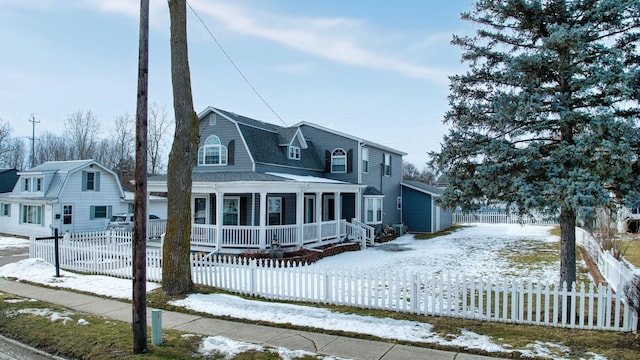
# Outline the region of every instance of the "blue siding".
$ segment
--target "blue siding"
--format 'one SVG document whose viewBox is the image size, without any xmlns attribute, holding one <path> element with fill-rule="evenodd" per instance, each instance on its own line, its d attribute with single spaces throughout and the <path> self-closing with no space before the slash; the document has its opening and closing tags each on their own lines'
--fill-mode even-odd
<svg viewBox="0 0 640 360">
<path fill-rule="evenodd" d="M 221 116 L 217 116 L 215 125 L 210 125 L 208 116 L 205 116 L 200 122 L 200 147 L 209 136 L 216 135 L 220 140 L 222 145 L 229 147 L 229 143 L 233 142 L 233 149 L 228 149 L 230 158 L 233 151 L 233 163 L 225 166 L 197 166 L 197 158 L 194 172 L 225 171 L 253 171 L 253 165 L 242 138 L 235 124 Z"/>
<path fill-rule="evenodd" d="M 427 233 L 432 232 L 431 220 L 432 218 L 432 202 L 433 200 L 431 195 L 408 188 L 409 187 L 403 187 L 403 219 L 405 224 L 410 232 L 423 232 Z"/>
</svg>

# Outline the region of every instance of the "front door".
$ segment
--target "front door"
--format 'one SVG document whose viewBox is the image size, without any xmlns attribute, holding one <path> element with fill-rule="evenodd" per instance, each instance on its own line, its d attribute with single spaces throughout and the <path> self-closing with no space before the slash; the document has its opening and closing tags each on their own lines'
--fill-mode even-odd
<svg viewBox="0 0 640 360">
<path fill-rule="evenodd" d="M 73 232 L 73 204 L 63 204 L 62 207 L 60 223 L 60 233 L 69 232 Z"/>
</svg>

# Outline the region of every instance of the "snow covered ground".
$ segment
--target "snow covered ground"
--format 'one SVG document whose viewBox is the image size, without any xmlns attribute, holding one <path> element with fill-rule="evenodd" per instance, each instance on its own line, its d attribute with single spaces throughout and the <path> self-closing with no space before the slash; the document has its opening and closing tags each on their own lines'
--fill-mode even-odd
<svg viewBox="0 0 640 360">
<path fill-rule="evenodd" d="M 515 269 L 505 260 L 500 258 L 500 252 L 517 250 L 523 242 L 549 242 L 558 241 L 557 237 L 549 235 L 549 227 L 510 225 L 483 225 L 466 228 L 449 235 L 429 240 L 416 241 L 409 234 L 380 247 L 342 254 L 322 260 L 312 266 L 349 266 L 363 268 L 390 268 L 412 271 L 444 272 L 499 276 L 525 276 L 547 281 L 557 280 L 558 264 L 549 264 L 536 268 L 532 271 Z M 459 346 L 471 349 L 481 349 L 492 352 L 520 352 L 527 357 L 535 356 L 561 358 L 558 354 L 570 354 L 570 349 L 558 344 L 534 342 L 518 349 L 486 336 L 461 329 L 459 333 L 444 336 L 432 331 L 431 324 L 414 321 L 398 320 L 339 313 L 316 307 L 247 300 L 234 296 L 218 294 L 193 294 L 182 300 L 173 301 L 173 305 L 216 315 L 223 315 L 252 320 L 259 320 L 328 329 L 364 333 L 383 338 L 417 342 Z M 30 259 L 0 267 L 0 277 L 10 277 L 53 286 L 97 293 L 116 298 L 130 298 L 132 281 L 102 276 L 90 276 L 61 271 L 62 277 L 55 279 L 53 265 L 37 259 Z M 219 337 L 209 337 L 204 340 L 201 347 L 202 352 L 219 352 L 229 355 L 257 346 Z M 283 359 L 301 355 L 301 353 L 284 349 L 276 349 Z M 0 247 L 14 240 L 0 237 Z M 586 358 L 603 359 L 598 354 L 586 354 Z M 149 283 L 147 289 L 155 289 L 159 284 Z"/>
</svg>

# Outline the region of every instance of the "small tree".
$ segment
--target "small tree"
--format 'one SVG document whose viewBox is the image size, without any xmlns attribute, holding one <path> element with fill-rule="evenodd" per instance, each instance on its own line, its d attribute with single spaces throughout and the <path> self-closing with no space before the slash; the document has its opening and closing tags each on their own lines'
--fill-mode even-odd
<svg viewBox="0 0 640 360">
<path fill-rule="evenodd" d="M 72 150 L 72 160 L 79 160 L 90 159 L 94 157 L 97 145 L 100 126 L 97 118 L 91 110 L 84 111 L 78 110 L 69 115 L 65 123 L 66 136 Z"/>
<path fill-rule="evenodd" d="M 601 208 L 596 211 L 596 215 L 593 224 L 590 228 L 590 234 L 596 241 L 601 249 L 605 251 L 611 251 L 611 253 L 616 259 L 620 260 L 626 252 L 630 244 L 628 241 L 624 241 L 618 237 L 617 222 L 616 210 L 609 208 Z"/>
</svg>

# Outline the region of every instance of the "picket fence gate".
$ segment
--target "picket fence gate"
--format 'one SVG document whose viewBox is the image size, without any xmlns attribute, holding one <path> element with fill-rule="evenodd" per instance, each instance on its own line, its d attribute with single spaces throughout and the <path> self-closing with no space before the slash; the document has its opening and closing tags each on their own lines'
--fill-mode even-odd
<svg viewBox="0 0 640 360">
<path fill-rule="evenodd" d="M 608 287 L 576 285 L 569 289 L 528 279 L 505 279 L 445 274 L 382 272 L 371 272 L 356 268 L 332 269 L 277 260 L 262 260 L 194 253 L 191 259 L 193 283 L 214 287 L 241 294 L 268 299 L 350 306 L 436 316 L 442 316 L 489 321 L 583 329 L 635 331 L 636 315 L 626 303 L 624 296 Z M 60 242 L 59 263 L 62 269 L 92 274 L 100 274 L 124 278 L 132 278 L 132 249 L 130 240 L 96 238 L 91 241 L 87 235 L 80 239 L 68 236 Z M 147 251 L 147 280 L 158 282 L 162 280 L 161 249 L 150 247 Z M 41 258 L 50 263 L 54 263 L 53 240 L 32 240 L 30 246 L 30 258 Z"/>
</svg>

